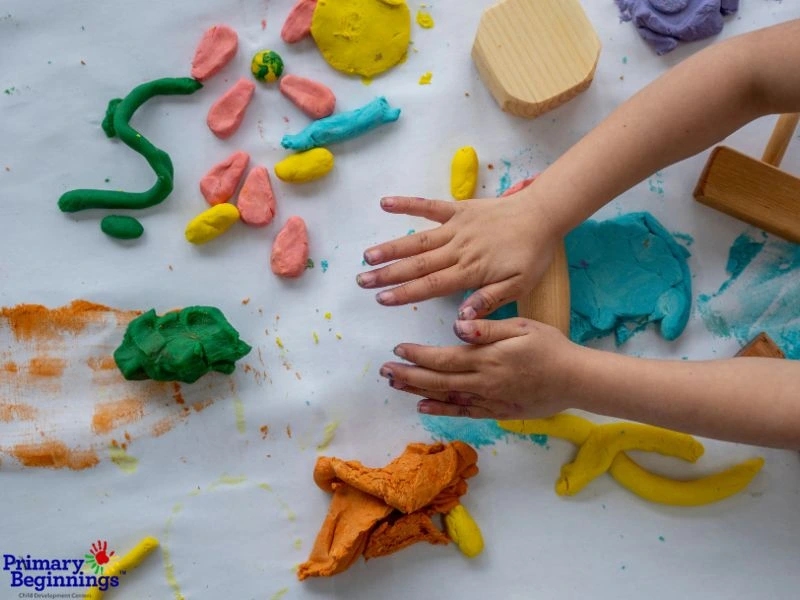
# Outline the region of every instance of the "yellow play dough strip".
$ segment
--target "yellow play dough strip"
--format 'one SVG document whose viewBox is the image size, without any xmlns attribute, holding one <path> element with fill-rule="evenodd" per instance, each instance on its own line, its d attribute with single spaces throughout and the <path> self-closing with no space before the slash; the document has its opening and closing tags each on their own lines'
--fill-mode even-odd
<svg viewBox="0 0 800 600">
<path fill-rule="evenodd" d="M 483 551 L 484 543 L 480 529 L 473 518 L 463 505 L 459 504 L 444 515 L 445 530 L 450 538 L 458 547 L 463 554 L 472 559 Z"/>
<path fill-rule="evenodd" d="M 703 446 L 691 436 L 656 427 L 634 423 L 622 422 L 597 425 L 592 429 L 587 440 L 582 444 L 574 461 L 562 467 L 560 477 L 556 484 L 556 492 L 560 495 L 575 495 L 594 479 L 608 470 L 617 454 L 627 450 L 641 450 L 684 459 L 694 463 L 704 452 Z"/>
<path fill-rule="evenodd" d="M 620 485 L 644 499 L 657 503 L 679 506 L 698 506 L 720 501 L 744 489 L 763 466 L 764 462 L 762 458 L 751 459 L 717 474 L 692 480 L 674 480 L 649 472 L 627 456 L 624 452 L 620 452 L 614 458 L 608 471 Z M 524 435 L 543 434 L 567 440 L 579 446 L 586 442 L 597 425 L 578 416 L 567 414 L 559 414 L 547 419 L 542 419 L 507 421 L 498 421 L 498 425 L 505 430 Z"/>
<path fill-rule="evenodd" d="M 158 540 L 152 537 L 146 537 L 139 542 L 133 549 L 116 561 L 108 565 L 104 570 L 103 576 L 110 577 L 117 576 L 123 571 L 129 571 L 139 566 L 143 560 L 159 546 Z M 104 592 L 97 587 L 92 587 L 87 590 L 85 600 L 101 600 L 103 596 Z"/>
</svg>

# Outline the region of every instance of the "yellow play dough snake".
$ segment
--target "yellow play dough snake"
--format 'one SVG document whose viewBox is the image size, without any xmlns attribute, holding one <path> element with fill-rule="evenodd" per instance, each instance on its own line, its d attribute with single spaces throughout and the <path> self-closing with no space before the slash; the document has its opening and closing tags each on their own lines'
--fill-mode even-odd
<svg viewBox="0 0 800 600">
<path fill-rule="evenodd" d="M 498 425 L 505 430 L 524 435 L 543 434 L 567 440 L 580 447 L 576 460 L 562 468 L 562 474 L 556 485 L 558 495 L 574 495 L 593 479 L 606 470 L 625 488 L 644 499 L 658 503 L 679 506 L 697 506 L 717 502 L 737 493 L 746 487 L 764 464 L 763 458 L 751 459 L 717 474 L 693 480 L 674 480 L 649 472 L 627 456 L 623 450 L 640 449 L 677 457 L 693 462 L 703 454 L 703 446 L 690 436 L 655 427 L 632 423 L 613 423 L 599 426 L 576 415 L 561 414 L 545 419 L 499 421 Z"/>
<path fill-rule="evenodd" d="M 444 515 L 445 530 L 450 538 L 458 547 L 463 554 L 472 559 L 483 551 L 484 544 L 481 532 L 476 522 L 464 506 L 459 504 Z"/>
<path fill-rule="evenodd" d="M 127 572 L 139 566 L 143 560 L 159 546 L 158 540 L 152 537 L 146 537 L 139 542 L 132 550 L 122 557 L 106 566 L 103 575 L 109 578 L 114 576 L 118 576 L 123 572 Z M 105 592 L 96 586 L 88 589 L 84 600 L 101 600 Z"/>
</svg>

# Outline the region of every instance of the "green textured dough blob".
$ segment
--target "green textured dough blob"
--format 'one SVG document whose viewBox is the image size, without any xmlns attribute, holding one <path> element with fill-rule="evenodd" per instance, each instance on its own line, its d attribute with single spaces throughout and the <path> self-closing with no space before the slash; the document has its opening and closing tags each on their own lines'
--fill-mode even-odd
<svg viewBox="0 0 800 600">
<path fill-rule="evenodd" d="M 126 380 L 141 380 L 174 381 L 192 383 L 210 371 L 232 374 L 235 369 L 235 362 L 250 352 L 251 346 L 239 339 L 239 333 L 233 328 L 219 309 L 205 306 L 191 306 L 178 311 L 168 313 L 160 317 L 152 309 L 133 320 L 128 326 L 121 344 L 114 352 L 114 360 Z"/>
<path fill-rule="evenodd" d="M 256 53 L 253 58 L 251 64 L 251 71 L 253 75 L 257 80 L 271 83 L 277 80 L 282 75 L 284 67 L 283 61 L 279 54 L 270 50 L 264 50 Z"/>
<path fill-rule="evenodd" d="M 103 218 L 101 222 L 101 230 L 106 234 L 113 238 L 129 240 L 130 239 L 136 239 L 142 236 L 144 229 L 141 223 L 136 219 L 130 216 L 110 215 Z"/>
</svg>

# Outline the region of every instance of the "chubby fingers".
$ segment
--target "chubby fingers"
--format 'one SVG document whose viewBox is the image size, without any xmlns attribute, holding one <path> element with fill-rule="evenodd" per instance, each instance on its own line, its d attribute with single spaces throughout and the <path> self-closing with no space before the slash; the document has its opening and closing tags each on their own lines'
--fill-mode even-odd
<svg viewBox="0 0 800 600">
<path fill-rule="evenodd" d="M 423 253 L 398 261 L 387 266 L 370 272 L 357 275 L 357 284 L 363 288 L 375 288 L 405 283 L 445 269 L 454 265 L 457 259 L 453 257 L 443 248 Z"/>
<path fill-rule="evenodd" d="M 528 334 L 535 325 L 533 321 L 522 318 L 514 318 L 501 320 L 457 320 L 454 325 L 454 331 L 457 337 L 466 342 L 477 345 L 485 345 Z"/>
<path fill-rule="evenodd" d="M 394 196 L 381 198 L 380 205 L 384 211 L 395 214 L 404 214 L 421 217 L 441 223 L 445 222 L 454 215 L 457 209 L 457 205 L 453 202 L 438 200 L 434 200 L 416 197 Z"/>
<path fill-rule="evenodd" d="M 364 253 L 364 261 L 370 265 L 376 265 L 421 254 L 442 247 L 452 238 L 452 234 L 445 228 L 440 227 L 435 229 L 412 234 L 367 249 Z"/>
<path fill-rule="evenodd" d="M 405 284 L 379 293 L 376 298 L 379 303 L 386 306 L 395 306 L 424 301 L 431 298 L 445 296 L 463 290 L 465 286 L 463 269 L 456 264 L 443 270 L 434 272 Z"/>
<path fill-rule="evenodd" d="M 474 372 L 479 364 L 475 352 L 479 348 L 468 346 L 458 346 L 446 347 L 426 346 L 417 344 L 403 343 L 395 347 L 394 354 L 405 360 L 430 370 L 442 372 Z"/>
<path fill-rule="evenodd" d="M 463 417 L 479 419 L 499 418 L 493 411 L 479 404 L 458 404 L 451 402 L 438 400 L 430 398 L 426 398 L 417 402 L 417 411 L 422 414 L 437 416 Z"/>
<path fill-rule="evenodd" d="M 476 373 L 462 372 L 440 372 L 422 367 L 395 362 L 387 362 L 380 368 L 380 375 L 388 379 L 393 387 L 397 389 L 417 388 L 421 390 L 427 390 L 435 392 L 449 392 L 457 390 L 472 393 L 478 390 L 480 379 Z"/>
<path fill-rule="evenodd" d="M 517 299 L 521 294 L 520 277 L 513 277 L 506 280 L 488 285 L 472 293 L 461 305 L 459 309 L 459 317 L 463 319 L 469 319 L 482 318 L 503 306 Z"/>
</svg>

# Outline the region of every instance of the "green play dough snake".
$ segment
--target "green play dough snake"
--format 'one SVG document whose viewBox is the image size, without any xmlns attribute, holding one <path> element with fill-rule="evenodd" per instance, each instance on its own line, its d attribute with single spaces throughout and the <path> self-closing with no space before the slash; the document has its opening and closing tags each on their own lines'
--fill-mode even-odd
<svg viewBox="0 0 800 600">
<path fill-rule="evenodd" d="M 163 201 L 172 192 L 174 173 L 173 166 L 168 154 L 154 145 L 129 125 L 129 121 L 138 108 L 152 97 L 159 95 L 189 95 L 202 88 L 202 84 L 191 78 L 163 78 L 141 84 L 135 88 L 123 99 L 114 99 L 110 101 L 102 125 L 103 130 L 109 138 L 117 137 L 133 150 L 142 155 L 154 171 L 157 177 L 155 184 L 146 192 L 128 192 L 93 189 L 78 189 L 69 191 L 62 195 L 58 202 L 59 209 L 65 212 L 74 212 L 94 208 L 123 209 L 141 209 L 153 206 Z"/>
</svg>

